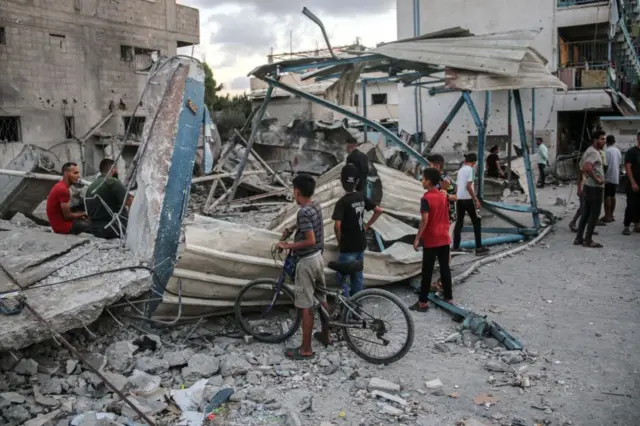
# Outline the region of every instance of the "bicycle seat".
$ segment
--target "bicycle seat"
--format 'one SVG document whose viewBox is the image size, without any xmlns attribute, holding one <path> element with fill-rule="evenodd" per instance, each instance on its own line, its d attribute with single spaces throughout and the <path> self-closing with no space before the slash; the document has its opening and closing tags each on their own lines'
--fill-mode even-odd
<svg viewBox="0 0 640 426">
<path fill-rule="evenodd" d="M 328 267 L 332 270 L 342 274 L 347 275 L 357 272 L 363 271 L 363 261 L 350 261 L 346 262 L 332 261 L 328 262 Z"/>
</svg>

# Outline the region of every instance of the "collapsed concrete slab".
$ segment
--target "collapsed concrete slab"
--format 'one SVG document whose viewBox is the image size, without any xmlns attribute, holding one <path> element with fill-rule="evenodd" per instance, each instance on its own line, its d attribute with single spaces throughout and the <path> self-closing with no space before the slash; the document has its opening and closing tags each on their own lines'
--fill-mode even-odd
<svg viewBox="0 0 640 426">
<path fill-rule="evenodd" d="M 31 214 L 47 196 L 56 181 L 5 175 L 0 174 L 0 219 L 9 220 L 17 213 Z M 20 152 L 6 167 L 9 171 L 57 175 L 59 168 L 59 161 L 53 153 L 34 145 L 25 145 Z"/>
</svg>

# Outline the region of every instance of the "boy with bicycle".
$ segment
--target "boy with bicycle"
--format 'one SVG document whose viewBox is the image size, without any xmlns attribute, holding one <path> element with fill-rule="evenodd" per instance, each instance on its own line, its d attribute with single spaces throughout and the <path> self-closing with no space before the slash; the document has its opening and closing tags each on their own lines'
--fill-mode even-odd
<svg viewBox="0 0 640 426">
<path fill-rule="evenodd" d="M 324 246 L 323 223 L 323 217 L 321 207 L 312 200 L 315 189 L 316 183 L 313 177 L 307 174 L 298 174 L 293 180 L 293 198 L 300 207 L 296 220 L 296 225 L 291 229 L 284 228 L 283 239 L 288 238 L 295 230 L 294 243 L 283 241 L 278 242 L 278 248 L 285 250 L 291 250 L 297 261 L 295 276 L 295 306 L 302 311 L 302 343 L 300 347 L 285 350 L 285 357 L 296 360 L 309 359 L 315 355 L 312 349 L 312 335 L 325 346 L 331 345 L 328 324 L 322 321 L 322 331 L 313 334 L 314 318 L 313 309 L 316 297 L 327 312 L 329 309 L 325 298 L 326 286 L 324 272 L 324 261 L 322 255 Z"/>
</svg>

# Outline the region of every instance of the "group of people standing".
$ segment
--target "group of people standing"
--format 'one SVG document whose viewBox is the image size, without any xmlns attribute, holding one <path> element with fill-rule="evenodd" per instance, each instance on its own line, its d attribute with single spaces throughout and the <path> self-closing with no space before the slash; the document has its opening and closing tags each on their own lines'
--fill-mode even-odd
<svg viewBox="0 0 640 426">
<path fill-rule="evenodd" d="M 571 230 L 576 232 L 575 245 L 582 245 L 593 248 L 602 248 L 602 244 L 595 242 L 592 237 L 598 234 L 595 226 L 604 226 L 615 221 L 616 197 L 617 190 L 620 183 L 620 165 L 624 160 L 624 168 L 628 182 L 626 190 L 627 202 L 624 215 L 622 234 L 626 236 L 631 235 L 631 227 L 633 223 L 635 232 L 640 233 L 640 131 L 636 137 L 636 145 L 627 150 L 623 158 L 621 152 L 615 145 L 616 141 L 613 135 L 607 135 L 602 131 L 595 131 L 592 136 L 592 143 L 583 154 L 579 164 L 578 193 L 580 200 L 580 206 L 569 225 Z M 604 203 L 604 216 L 600 216 Z"/>
</svg>

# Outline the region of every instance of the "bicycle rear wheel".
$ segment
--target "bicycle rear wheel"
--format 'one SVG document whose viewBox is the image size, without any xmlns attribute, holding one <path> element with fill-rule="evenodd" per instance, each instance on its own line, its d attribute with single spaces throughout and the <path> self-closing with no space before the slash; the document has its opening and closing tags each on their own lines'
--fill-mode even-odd
<svg viewBox="0 0 640 426">
<path fill-rule="evenodd" d="M 350 348 L 359 356 L 369 362 L 376 364 L 389 364 L 398 360 L 405 356 L 412 346 L 414 338 L 414 328 L 413 317 L 404 303 L 395 295 L 385 290 L 379 289 L 366 289 L 356 294 L 347 301 L 350 308 L 343 307 L 341 323 L 357 325 L 359 327 L 343 327 L 344 338 Z"/>
<path fill-rule="evenodd" d="M 290 338 L 299 328 L 301 321 L 301 313 L 294 305 L 295 296 L 292 290 L 283 284 L 276 293 L 277 281 L 272 279 L 259 279 L 250 282 L 245 285 L 237 296 L 234 308 L 237 323 L 244 333 L 253 336 L 255 340 L 266 343 L 280 343 Z"/>
</svg>

